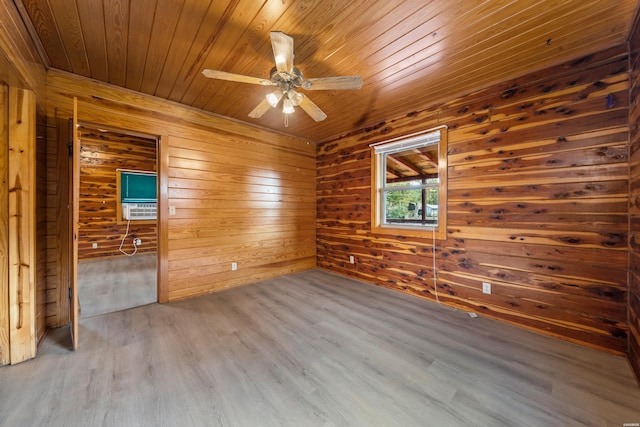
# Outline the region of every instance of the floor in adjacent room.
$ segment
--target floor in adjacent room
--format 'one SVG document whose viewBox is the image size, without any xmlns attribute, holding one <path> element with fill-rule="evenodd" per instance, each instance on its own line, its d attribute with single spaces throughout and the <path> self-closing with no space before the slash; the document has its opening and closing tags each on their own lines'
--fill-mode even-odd
<svg viewBox="0 0 640 427">
<path fill-rule="evenodd" d="M 80 319 L 79 351 L 71 352 L 68 328 L 50 331 L 34 360 L 0 368 L 0 425 L 15 426 L 296 426 L 546 426 L 621 426 L 640 422 L 640 389 L 625 358 L 566 342 L 485 318 L 479 318 L 424 300 L 319 270 L 312 270 L 200 297 L 167 304 L 156 304 Z"/>
<path fill-rule="evenodd" d="M 157 302 L 157 257 L 156 253 L 130 255 L 125 256 L 79 260 L 78 265 L 78 292 L 81 318 L 90 317 Z"/>
</svg>

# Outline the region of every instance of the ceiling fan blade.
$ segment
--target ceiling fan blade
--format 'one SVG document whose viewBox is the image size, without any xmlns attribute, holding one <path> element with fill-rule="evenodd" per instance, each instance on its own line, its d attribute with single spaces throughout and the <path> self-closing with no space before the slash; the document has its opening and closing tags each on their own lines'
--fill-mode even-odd
<svg viewBox="0 0 640 427">
<path fill-rule="evenodd" d="M 306 96 L 303 94 L 299 94 L 304 96 L 302 98 L 300 101 L 299 106 L 314 120 L 318 122 L 323 120 L 327 118 L 327 115 L 314 103 Z"/>
<path fill-rule="evenodd" d="M 248 115 L 249 117 L 254 118 L 259 118 L 263 116 L 265 112 L 271 108 L 265 97 L 254 109 Z"/>
<path fill-rule="evenodd" d="M 268 86 L 274 85 L 274 83 L 269 80 L 255 77 L 221 71 L 220 70 L 204 69 L 202 72 L 206 77 L 216 79 L 238 82 L 254 84 L 258 84 Z"/>
<path fill-rule="evenodd" d="M 294 46 L 293 38 L 282 32 L 276 31 L 271 31 L 270 35 L 275 62 L 278 72 L 284 72 L 291 73 L 293 68 Z"/>
<path fill-rule="evenodd" d="M 363 83 L 360 76 L 341 76 L 337 77 L 311 78 L 305 80 L 302 85 L 303 88 L 309 90 L 356 90 L 361 88 Z"/>
</svg>

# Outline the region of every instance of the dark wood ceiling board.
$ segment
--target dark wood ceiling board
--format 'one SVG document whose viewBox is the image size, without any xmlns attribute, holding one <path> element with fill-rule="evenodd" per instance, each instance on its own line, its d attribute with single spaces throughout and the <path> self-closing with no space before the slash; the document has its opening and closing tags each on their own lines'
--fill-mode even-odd
<svg viewBox="0 0 640 427">
<path fill-rule="evenodd" d="M 421 67 L 421 61 L 425 60 L 428 68 L 436 59 L 441 65 L 439 72 L 455 74 L 461 74 L 463 67 L 469 66 L 474 67 L 486 61 L 474 59 L 485 57 L 487 49 L 498 50 L 501 40 L 505 40 L 507 36 L 511 37 L 518 36 L 524 31 L 523 27 L 524 23 L 515 24 L 509 21 L 503 21 L 503 25 L 499 29 L 495 25 L 491 26 L 495 32 L 489 37 L 479 28 L 483 28 L 481 18 L 477 18 L 473 23 L 465 23 L 460 20 L 455 20 L 457 28 L 451 27 L 438 30 L 448 35 L 441 39 L 439 45 L 441 50 L 433 51 L 428 48 L 421 52 L 414 53 L 410 47 L 400 52 L 393 59 L 393 66 L 380 71 L 376 76 L 380 81 L 380 85 L 384 85 L 384 80 L 389 78 L 392 84 L 400 79 L 404 82 L 411 81 L 412 76 L 420 75 Z M 466 36 L 459 41 L 463 34 L 473 34 L 478 36 L 471 42 Z M 516 12 L 509 9 L 502 9 L 501 12 L 506 13 L 509 18 Z M 498 55 L 505 55 L 509 50 L 500 50 Z M 447 80 L 443 75 L 439 80 Z M 406 46 L 413 46 L 407 42 Z"/>
<path fill-rule="evenodd" d="M 202 69 L 201 65 L 204 61 L 206 55 L 219 36 L 222 25 L 222 21 L 229 19 L 230 12 L 226 12 L 230 6 L 233 8 L 237 7 L 237 0 L 228 0 L 226 3 L 218 0 L 214 0 L 210 4 L 202 23 L 197 32 L 189 49 L 184 61 L 181 65 L 168 96 L 171 101 L 181 102 L 189 88 L 194 78 L 199 78 Z"/>
<path fill-rule="evenodd" d="M 130 4 L 130 29 L 127 44 L 127 64 L 126 87 L 133 90 L 140 91 L 142 87 L 144 74 L 149 54 L 152 34 L 152 30 L 155 24 L 156 12 L 158 11 L 157 0 L 148 0 L 144 2 L 137 2 L 135 1 Z"/>
<path fill-rule="evenodd" d="M 130 19 L 129 10 L 129 2 L 126 0 L 104 0 L 104 11 L 106 34 L 106 41 L 107 61 L 109 72 L 109 83 L 124 87 L 126 83 L 126 68 L 128 45 Z"/>
<path fill-rule="evenodd" d="M 89 66 L 89 77 L 102 81 L 109 81 L 109 77 L 106 50 L 106 46 L 104 14 L 102 2 L 78 1 L 76 2 L 78 17 L 82 31 L 82 35 L 86 52 L 87 59 Z"/>
<path fill-rule="evenodd" d="M 158 0 L 152 33 L 147 54 L 147 60 L 145 65 L 144 74 L 141 91 L 148 94 L 155 94 L 161 74 L 168 56 L 172 40 L 180 35 L 175 33 L 184 4 L 184 0 Z"/>
<path fill-rule="evenodd" d="M 307 24 L 302 21 L 295 30 L 298 35 L 296 39 L 297 64 L 308 63 L 307 70 L 308 77 L 321 77 L 315 73 L 329 76 L 341 73 L 335 67 L 343 58 L 348 57 L 352 58 L 361 52 L 362 48 L 369 44 L 371 33 L 381 18 L 390 23 L 394 20 L 392 13 L 399 5 L 394 2 L 389 2 L 382 5 L 378 8 L 371 9 L 365 2 L 352 2 L 351 8 L 344 8 L 332 16 L 326 16 L 331 19 L 315 22 L 319 28 L 315 31 L 310 29 L 309 33 L 305 32 Z M 318 14 L 323 15 L 324 11 L 318 10 L 312 15 L 312 19 Z M 396 15 L 395 19 L 399 20 Z"/>
<path fill-rule="evenodd" d="M 180 102 L 200 108 L 196 101 L 202 98 L 202 94 L 206 89 L 211 80 L 203 77 L 201 73 L 204 68 L 220 69 L 228 72 L 230 61 L 241 56 L 248 49 L 255 50 L 257 46 L 251 46 L 247 37 L 243 37 L 247 25 L 251 23 L 263 5 L 262 1 L 258 2 L 250 0 L 235 0 L 222 14 L 216 26 L 210 34 L 210 37 L 204 45 L 205 49 L 196 58 L 189 69 L 190 83 Z"/>
<path fill-rule="evenodd" d="M 429 4 L 430 10 L 426 6 L 404 20 L 399 21 L 385 33 L 380 33 L 376 28 L 375 24 L 361 35 L 366 41 L 357 54 L 361 58 L 356 64 L 363 74 L 384 62 L 393 61 L 393 57 L 401 52 L 407 53 L 408 45 L 414 53 L 429 48 L 434 44 L 441 41 L 441 37 L 432 36 L 442 28 L 437 26 L 441 20 L 439 16 L 444 8 L 444 2 L 439 2 L 435 7 Z M 350 65 L 354 62 L 349 58 L 342 58 L 340 62 L 347 61 Z"/>
<path fill-rule="evenodd" d="M 49 3 L 56 22 L 65 26 L 64 31 L 59 32 L 73 73 L 79 74 L 85 76 L 90 76 L 90 70 L 81 26 L 78 13 L 75 2 L 69 1 L 54 1 Z"/>
<path fill-rule="evenodd" d="M 20 56 L 24 58 L 25 63 L 33 64 L 37 64 L 47 67 L 50 65 L 46 52 L 39 40 L 36 29 L 30 20 L 28 12 L 20 0 L 15 0 L 17 9 L 14 9 L 13 3 L 6 3 L 0 2 L 0 30 L 0 34 L 8 35 L 11 34 L 11 38 L 0 37 L 0 42 L 11 44 L 12 48 L 7 50 L 20 53 Z M 9 80 L 14 82 L 21 81 L 22 77 L 14 75 L 16 68 L 12 63 L 10 56 L 5 52 L 0 60 L 1 62 L 8 61 L 9 68 L 0 71 L 0 73 L 6 76 L 11 75 Z M 22 28 L 23 21 L 25 28 L 19 34 L 15 34 L 15 29 Z M 22 83 L 13 85 L 22 88 L 29 88 Z"/>
<path fill-rule="evenodd" d="M 40 0 L 14 0 L 24 8 L 27 12 L 37 33 L 41 43 L 46 52 L 51 66 L 65 70 L 70 70 L 70 63 L 54 17 L 48 3 Z"/>
<path fill-rule="evenodd" d="M 174 85 L 181 67 L 184 63 L 198 33 L 206 21 L 208 11 L 210 10 L 211 2 L 199 1 L 201 2 L 189 2 L 184 5 L 175 33 L 175 37 L 171 42 L 168 55 L 155 91 L 153 95 L 163 98 L 167 98 Z"/>
</svg>

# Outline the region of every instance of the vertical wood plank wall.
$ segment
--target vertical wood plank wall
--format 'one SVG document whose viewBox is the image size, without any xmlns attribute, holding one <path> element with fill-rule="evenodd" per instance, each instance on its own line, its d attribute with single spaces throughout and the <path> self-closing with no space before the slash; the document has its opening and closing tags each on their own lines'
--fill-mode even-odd
<svg viewBox="0 0 640 427">
<path fill-rule="evenodd" d="M 22 238 L 35 245 L 32 254 L 35 258 L 32 263 L 35 296 L 31 303 L 36 304 L 32 308 L 35 312 L 35 319 L 30 319 L 30 327 L 36 328 L 28 333 L 35 333 L 39 339 L 43 337 L 47 326 L 47 286 L 51 273 L 46 264 L 47 249 L 46 240 L 48 210 L 43 208 L 42 198 L 46 189 L 43 185 L 42 167 L 45 160 L 45 146 L 44 129 L 45 121 L 46 70 L 40 59 L 37 49 L 31 42 L 31 38 L 12 0 L 0 0 L 0 75 L 0 80 L 7 85 L 5 89 L 13 88 L 21 90 L 27 89 L 33 92 L 35 99 L 30 95 L 30 113 L 38 116 L 29 117 L 30 126 L 37 117 L 35 148 L 29 155 L 30 167 L 35 168 L 35 188 L 30 189 L 35 195 L 36 206 L 31 206 L 35 215 L 35 224 L 32 230 L 34 234 L 23 233 Z M 10 273 L 6 270 L 1 281 L 6 280 L 0 295 L 0 335 L 2 335 L 2 316 L 7 313 L 3 310 L 3 301 L 9 297 L 9 279 L 4 276 Z M 0 239 L 3 245 L 8 245 L 8 219 L 6 224 L 0 224 L 0 234 L 5 233 Z M 8 206 L 8 194 L 1 196 L 0 208 L 4 213 Z M 6 351 L 0 358 L 0 364 L 19 362 L 19 358 L 10 361 Z M 9 349 L 5 344 L 5 339 L 0 337 L 0 354 Z M 29 343 L 29 348 L 19 353 L 25 354 L 34 352 L 33 343 Z M 4 162 L 0 169 L 7 173 L 8 164 Z M 3 186 L 8 186 L 8 175 L 3 177 Z M 18 109 L 18 105 L 11 105 L 11 109 Z M 8 117 L 8 111 L 4 110 L 2 114 Z M 4 247 L 6 255 L 8 252 L 8 246 Z M 23 310 L 29 308 L 23 304 Z"/>
<path fill-rule="evenodd" d="M 9 325 L 10 359 L 12 364 L 35 357 L 36 316 L 36 269 L 35 250 L 36 236 L 35 211 L 36 190 L 35 115 L 35 94 L 31 91 L 9 87 L 9 139 L 8 172 L 9 218 L 8 236 L 9 248 Z"/>
<path fill-rule="evenodd" d="M 117 206 L 116 169 L 121 168 L 135 170 L 156 171 L 156 140 L 114 132 L 102 132 L 82 125 L 80 140 L 81 147 L 80 158 L 80 220 L 78 244 L 78 253 L 79 259 L 113 256 L 124 256 L 119 250 L 121 241 L 127 230 L 127 223 L 118 223 L 116 212 Z M 132 221 L 122 249 L 131 254 L 134 249 L 131 242 L 134 237 L 140 238 L 143 243 L 135 253 L 152 253 L 156 251 L 156 223 Z M 97 243 L 98 249 L 92 249 L 92 243 Z"/>
<path fill-rule="evenodd" d="M 435 300 L 431 232 L 420 239 L 371 234 L 371 153 L 368 144 L 440 125 L 449 126 L 448 239 L 436 243 L 437 286 L 440 302 L 583 344 L 618 353 L 627 352 L 628 99 L 628 50 L 624 45 L 483 90 L 354 133 L 341 138 L 319 144 L 317 154 L 317 241 L 318 267 L 422 297 Z M 492 295 L 482 294 L 482 281 L 492 283 Z M 355 264 L 349 264 L 349 255 L 355 256 Z"/>
<path fill-rule="evenodd" d="M 166 265 L 167 282 L 159 291 L 159 300 L 164 301 L 180 299 L 315 267 L 315 146 L 301 139 L 275 133 L 218 117 L 162 100 L 52 70 L 48 74 L 48 117 L 69 117 L 72 96 L 78 96 L 80 121 L 160 136 L 160 147 L 166 147 L 166 152 L 157 152 L 166 168 L 166 193 L 168 206 L 175 206 L 177 214 L 169 216 L 165 211 L 159 223 L 159 234 L 166 232 L 166 254 L 161 254 L 160 265 Z M 231 271 L 231 262 L 237 262 L 238 271 Z"/>
<path fill-rule="evenodd" d="M 1 185 L 0 189 L 0 365 L 5 365 L 10 363 L 10 348 L 9 333 L 10 329 L 9 320 L 9 268 L 8 264 L 9 242 L 8 232 L 9 228 L 9 207 L 8 184 L 8 132 L 9 98 L 9 86 L 2 84 L 0 88 L 0 181 Z"/>
<path fill-rule="evenodd" d="M 640 382 L 640 104 L 637 99 L 640 94 L 640 15 L 637 15 L 631 32 L 630 45 L 630 68 L 631 72 L 630 85 L 630 110 L 629 114 L 630 130 L 630 225 L 629 288 L 629 348 L 628 357 L 638 379 Z"/>
</svg>

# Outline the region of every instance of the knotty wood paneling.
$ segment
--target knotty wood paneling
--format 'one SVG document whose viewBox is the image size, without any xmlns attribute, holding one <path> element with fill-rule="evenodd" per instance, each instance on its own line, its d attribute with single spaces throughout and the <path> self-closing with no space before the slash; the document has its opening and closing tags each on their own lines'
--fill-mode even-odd
<svg viewBox="0 0 640 427">
<path fill-rule="evenodd" d="M 9 249 L 9 239 L 8 235 L 9 225 L 8 168 L 8 156 L 9 145 L 8 141 L 9 135 L 8 131 L 9 87 L 6 85 L 0 85 L 0 180 L 3 184 L 0 187 L 0 365 L 5 365 L 10 363 L 10 340 L 9 335 L 10 331 L 9 318 L 9 261 L 8 257 Z"/>
<path fill-rule="evenodd" d="M 117 168 L 134 170 L 157 171 L 156 150 L 156 140 L 149 137 L 132 135 L 125 132 L 101 130 L 91 126 L 84 125 L 79 128 L 81 149 L 79 154 L 80 158 L 80 201 L 78 251 L 79 259 L 84 259 L 111 256 L 126 256 L 119 251 L 122 239 L 127 231 L 127 221 L 117 221 Z M 128 253 L 133 253 L 132 238 L 142 239 L 142 245 L 138 248 L 137 253 L 156 253 L 157 239 L 156 225 L 154 221 L 132 221 L 122 249 Z M 98 247 L 93 250 L 92 243 L 97 243 Z"/>
<path fill-rule="evenodd" d="M 628 185 L 628 50 L 623 45 L 532 74 L 384 122 L 320 144 L 317 153 L 317 250 L 319 267 L 471 311 L 565 339 L 617 353 L 626 352 L 629 331 L 627 323 Z M 422 238 L 372 234 L 371 230 L 370 181 L 371 143 L 437 126 L 447 124 L 449 141 L 448 216 L 447 239 L 433 243 L 428 231 Z M 482 281 L 492 283 L 492 295 L 482 294 Z M 434 248 L 437 279 L 437 296 L 434 287 Z M 356 264 L 349 264 L 349 255 L 355 256 Z"/>
<path fill-rule="evenodd" d="M 35 220 L 36 180 L 35 122 L 36 117 L 35 94 L 31 91 L 10 87 L 9 94 L 8 180 L 9 208 L 8 238 L 9 246 L 8 256 L 9 262 L 9 319 L 10 363 L 15 364 L 34 357 L 36 349 L 36 224 Z"/>
<path fill-rule="evenodd" d="M 304 140 L 221 118 L 198 110 L 55 71 L 49 71 L 49 115 L 69 116 L 72 96 L 78 96 L 80 121 L 160 136 L 158 155 L 160 160 L 159 251 L 159 301 L 165 301 L 185 298 L 315 267 L 315 146 Z M 176 215 L 168 215 L 169 206 L 175 206 Z M 237 262 L 238 271 L 231 271 L 231 262 Z"/>
<path fill-rule="evenodd" d="M 640 105 L 637 98 L 640 93 L 640 14 L 637 14 L 630 35 L 630 106 L 629 113 L 630 135 L 630 174 L 629 178 L 630 198 L 629 211 L 630 215 L 629 262 L 629 339 L 628 356 L 637 378 L 640 383 Z"/>
<path fill-rule="evenodd" d="M 42 339 L 47 329 L 47 286 L 50 272 L 47 268 L 46 259 L 48 251 L 46 233 L 47 218 L 50 212 L 47 208 L 45 163 L 46 159 L 45 117 L 46 71 L 37 48 L 32 42 L 29 31 L 17 10 L 14 2 L 1 0 L 0 6 L 0 83 L 3 92 L 1 129 L 3 150 L 0 161 L 0 173 L 3 184 L 0 196 L 0 275 L 0 364 L 17 363 L 35 355 L 36 341 Z"/>
</svg>

